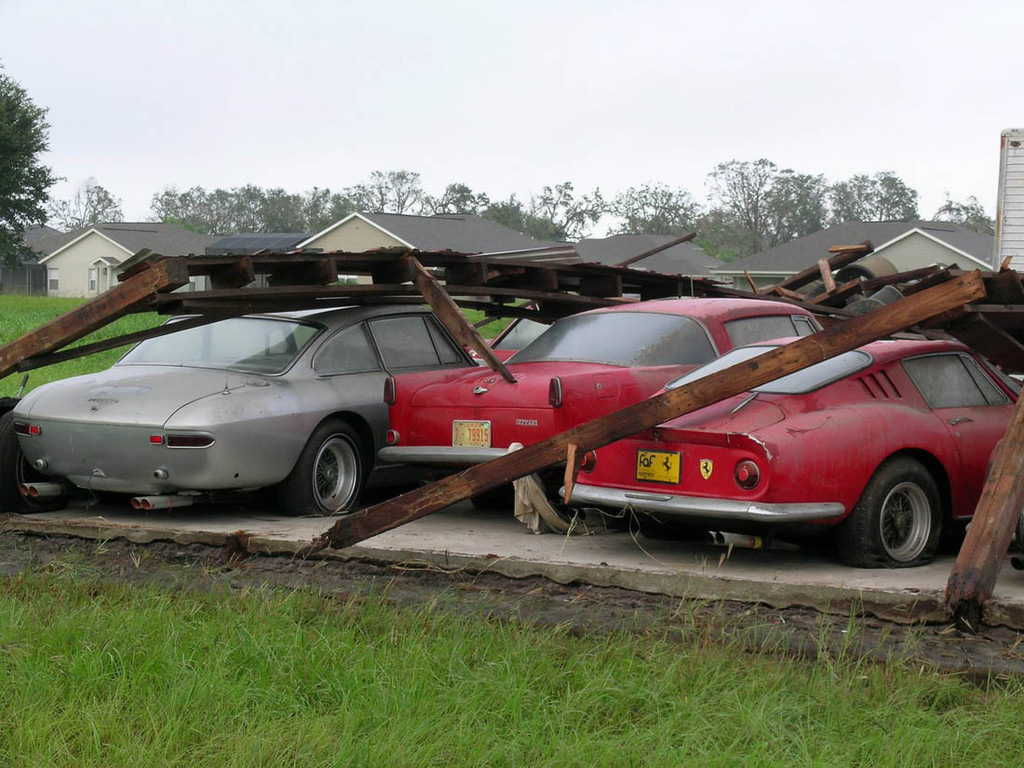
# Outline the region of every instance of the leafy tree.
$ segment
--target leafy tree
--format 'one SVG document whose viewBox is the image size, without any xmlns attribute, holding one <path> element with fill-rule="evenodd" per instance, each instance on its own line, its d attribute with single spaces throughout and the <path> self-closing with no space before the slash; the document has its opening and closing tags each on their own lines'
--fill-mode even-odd
<svg viewBox="0 0 1024 768">
<path fill-rule="evenodd" d="M 478 215 L 489 207 L 490 203 L 489 197 L 484 193 L 476 193 L 467 185 L 460 183 L 450 183 L 440 197 L 424 195 L 421 210 L 424 215 L 450 215 L 465 214 Z"/>
<path fill-rule="evenodd" d="M 420 177 L 418 173 L 402 170 L 389 172 L 376 171 L 372 172 L 368 181 L 345 189 L 344 192 L 353 210 L 375 213 L 392 213 L 401 214 L 408 213 L 422 201 L 424 195 L 420 182 Z"/>
<path fill-rule="evenodd" d="M 77 188 L 72 198 L 65 200 L 52 200 L 48 206 L 49 215 L 60 228 L 69 231 L 85 228 L 103 222 L 119 222 L 124 220 L 120 200 L 113 197 L 109 191 L 97 184 L 95 178 L 89 178 Z"/>
<path fill-rule="evenodd" d="M 17 264 L 17 253 L 23 249 L 22 238 L 26 227 L 46 221 L 45 205 L 49 189 L 57 180 L 50 169 L 40 163 L 40 155 L 48 149 L 48 135 L 49 125 L 45 118 L 46 110 L 35 105 L 21 86 L 4 74 L 0 68 L 0 251 L 6 264 Z"/>
<path fill-rule="evenodd" d="M 954 201 L 947 195 L 945 203 L 938 209 L 933 218 L 938 221 L 946 221 L 958 223 L 973 231 L 985 234 L 995 234 L 995 220 L 987 215 L 982 204 L 973 196 L 968 197 L 966 201 L 960 202 Z"/>
<path fill-rule="evenodd" d="M 609 212 L 623 219 L 623 223 L 612 231 L 616 234 L 656 234 L 680 236 L 694 230 L 702 207 L 693 200 L 687 191 L 680 189 L 673 190 L 663 184 L 647 184 L 631 188 L 617 195 L 609 208 Z"/>
<path fill-rule="evenodd" d="M 712 200 L 723 210 L 718 217 L 721 233 L 730 239 L 719 245 L 742 256 L 758 252 L 795 238 L 822 229 L 825 217 L 825 195 L 827 187 L 824 177 L 820 175 L 799 174 L 789 169 L 780 169 L 772 162 L 763 158 L 752 162 L 735 160 L 718 164 L 708 177 Z"/>
<path fill-rule="evenodd" d="M 855 175 L 848 180 L 831 185 L 828 193 L 831 209 L 830 223 L 836 224 L 848 221 L 910 221 L 918 218 L 918 194 L 891 171 L 884 171 L 871 176 Z"/>
<path fill-rule="evenodd" d="M 589 225 L 596 224 L 607 209 L 599 189 L 578 199 L 574 195 L 573 183 L 568 182 L 544 187 L 540 195 L 532 196 L 526 219 L 526 233 L 541 239 L 560 241 L 576 240 L 586 236 Z"/>
</svg>

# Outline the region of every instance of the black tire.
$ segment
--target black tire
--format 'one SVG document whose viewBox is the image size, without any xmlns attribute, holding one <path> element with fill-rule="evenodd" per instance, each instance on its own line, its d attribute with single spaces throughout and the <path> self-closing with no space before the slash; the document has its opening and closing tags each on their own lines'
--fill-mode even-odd
<svg viewBox="0 0 1024 768">
<path fill-rule="evenodd" d="M 0 511 L 20 513 L 26 513 L 58 510 L 67 506 L 68 496 L 61 496 L 44 500 L 33 499 L 22 495 L 19 488 L 23 482 L 40 481 L 52 482 L 54 479 L 43 475 L 33 468 L 24 458 L 14 428 L 13 412 L 8 411 L 0 415 Z"/>
<path fill-rule="evenodd" d="M 278 503 L 281 511 L 288 516 L 309 515 L 320 516 L 337 514 L 353 509 L 362 491 L 366 473 L 366 456 L 358 436 L 351 426 L 342 419 L 332 418 L 322 423 L 310 437 L 291 473 L 277 488 Z"/>
<path fill-rule="evenodd" d="M 840 558 L 848 565 L 866 568 L 889 567 L 910 567 L 924 564 L 931 560 L 939 544 L 942 526 L 942 514 L 939 493 L 934 479 L 922 463 L 903 455 L 884 462 L 875 472 L 856 506 L 836 532 Z"/>
</svg>

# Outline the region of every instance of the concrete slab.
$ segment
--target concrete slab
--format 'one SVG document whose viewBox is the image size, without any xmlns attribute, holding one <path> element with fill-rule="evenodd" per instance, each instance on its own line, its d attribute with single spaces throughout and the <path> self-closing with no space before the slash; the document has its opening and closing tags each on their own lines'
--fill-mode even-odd
<svg viewBox="0 0 1024 768">
<path fill-rule="evenodd" d="M 481 512 L 463 503 L 343 550 L 326 550 L 321 556 L 497 573 L 510 577 L 542 576 L 560 583 L 579 582 L 701 600 L 728 599 L 766 604 L 774 607 L 805 606 L 832 613 L 868 612 L 894 621 L 946 621 L 941 601 L 954 556 L 948 555 L 925 567 L 893 570 L 865 570 L 843 567 L 817 551 L 729 550 L 697 542 L 658 540 L 622 532 L 580 536 L 534 535 L 505 511 Z M 147 513 L 118 508 L 76 506 L 60 512 L 28 515 L 7 515 L 0 518 L 0 531 L 19 531 L 103 539 L 123 538 L 138 543 L 160 540 L 221 546 L 239 543 L 236 534 L 243 531 L 247 550 L 256 553 L 293 555 L 332 524 L 332 518 L 289 518 L 262 511 L 246 512 L 218 507 L 196 507 Z M 1006 567 L 986 610 L 985 623 L 1024 629 L 1024 573 Z"/>
</svg>

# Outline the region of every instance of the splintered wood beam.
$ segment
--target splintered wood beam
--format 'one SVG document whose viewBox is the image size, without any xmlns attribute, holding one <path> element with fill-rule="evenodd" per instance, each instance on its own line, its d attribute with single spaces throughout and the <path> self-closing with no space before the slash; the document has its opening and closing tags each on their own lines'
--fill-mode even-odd
<svg viewBox="0 0 1024 768">
<path fill-rule="evenodd" d="M 563 483 L 564 487 L 564 502 L 568 504 L 582 464 L 584 454 L 579 450 L 579 446 L 575 443 L 570 442 L 567 447 L 566 464 Z"/>
<path fill-rule="evenodd" d="M 444 289 L 427 271 L 414 256 L 406 255 L 416 286 L 439 319 L 460 343 L 475 351 L 488 367 L 497 372 L 509 383 L 515 383 L 515 378 L 505 365 L 501 362 L 475 329 L 469 323 L 456 304 Z"/>
<path fill-rule="evenodd" d="M 545 468 L 565 462 L 571 445 L 579 455 L 663 422 L 757 387 L 780 377 L 914 325 L 935 314 L 985 296 L 980 274 L 973 273 L 849 320 L 703 378 L 484 463 L 462 471 L 395 498 L 341 518 L 307 547 L 303 554 L 311 554 L 328 547 L 343 548 Z"/>
<path fill-rule="evenodd" d="M 0 347 L 0 379 L 9 374 L 26 358 L 51 353 L 81 338 L 120 317 L 138 310 L 152 300 L 157 293 L 173 291 L 189 282 L 187 266 L 177 260 L 170 259 L 158 262 L 115 286 L 94 299 L 77 307 L 32 331 Z"/>
<path fill-rule="evenodd" d="M 752 292 L 756 295 L 761 294 L 756 283 L 750 274 L 748 270 L 744 270 L 743 273 Z"/>
<path fill-rule="evenodd" d="M 1024 396 L 1018 402 L 1014 416 L 1005 436 L 997 444 L 993 452 L 988 473 L 981 497 L 946 586 L 945 607 L 950 617 L 959 627 L 976 633 L 982 620 L 984 605 L 991 596 L 1024 503 Z"/>
</svg>

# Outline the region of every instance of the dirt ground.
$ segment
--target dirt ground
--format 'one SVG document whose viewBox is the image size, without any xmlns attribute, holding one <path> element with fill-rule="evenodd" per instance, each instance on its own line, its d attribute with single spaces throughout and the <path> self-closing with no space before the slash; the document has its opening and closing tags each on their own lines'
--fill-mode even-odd
<svg viewBox="0 0 1024 768">
<path fill-rule="evenodd" d="M 402 606 L 484 616 L 497 620 L 520 620 L 547 626 L 560 626 L 577 635 L 618 631 L 656 633 L 671 637 L 697 637 L 754 650 L 769 650 L 804 657 L 865 657 L 877 660 L 896 660 L 962 674 L 981 682 L 995 675 L 1024 675 L 1024 633 L 1000 627 L 983 627 L 978 634 L 965 634 L 948 625 L 900 625 L 869 617 L 830 616 L 805 608 L 778 609 L 730 601 L 700 602 L 587 585 L 563 586 L 541 578 L 511 579 L 495 574 L 449 572 L 433 567 L 336 560 L 304 560 L 281 556 L 248 556 L 242 559 L 222 548 L 157 542 L 142 545 L 119 540 L 101 542 L 62 536 L 40 536 L 8 532 L 0 534 L 0 577 L 16 578 L 21 574 L 43 571 L 58 563 L 73 563 L 86 578 L 176 589 L 243 591 L 269 585 L 285 589 L 316 589 L 328 599 L 346 599 L 374 593 Z"/>
</svg>

